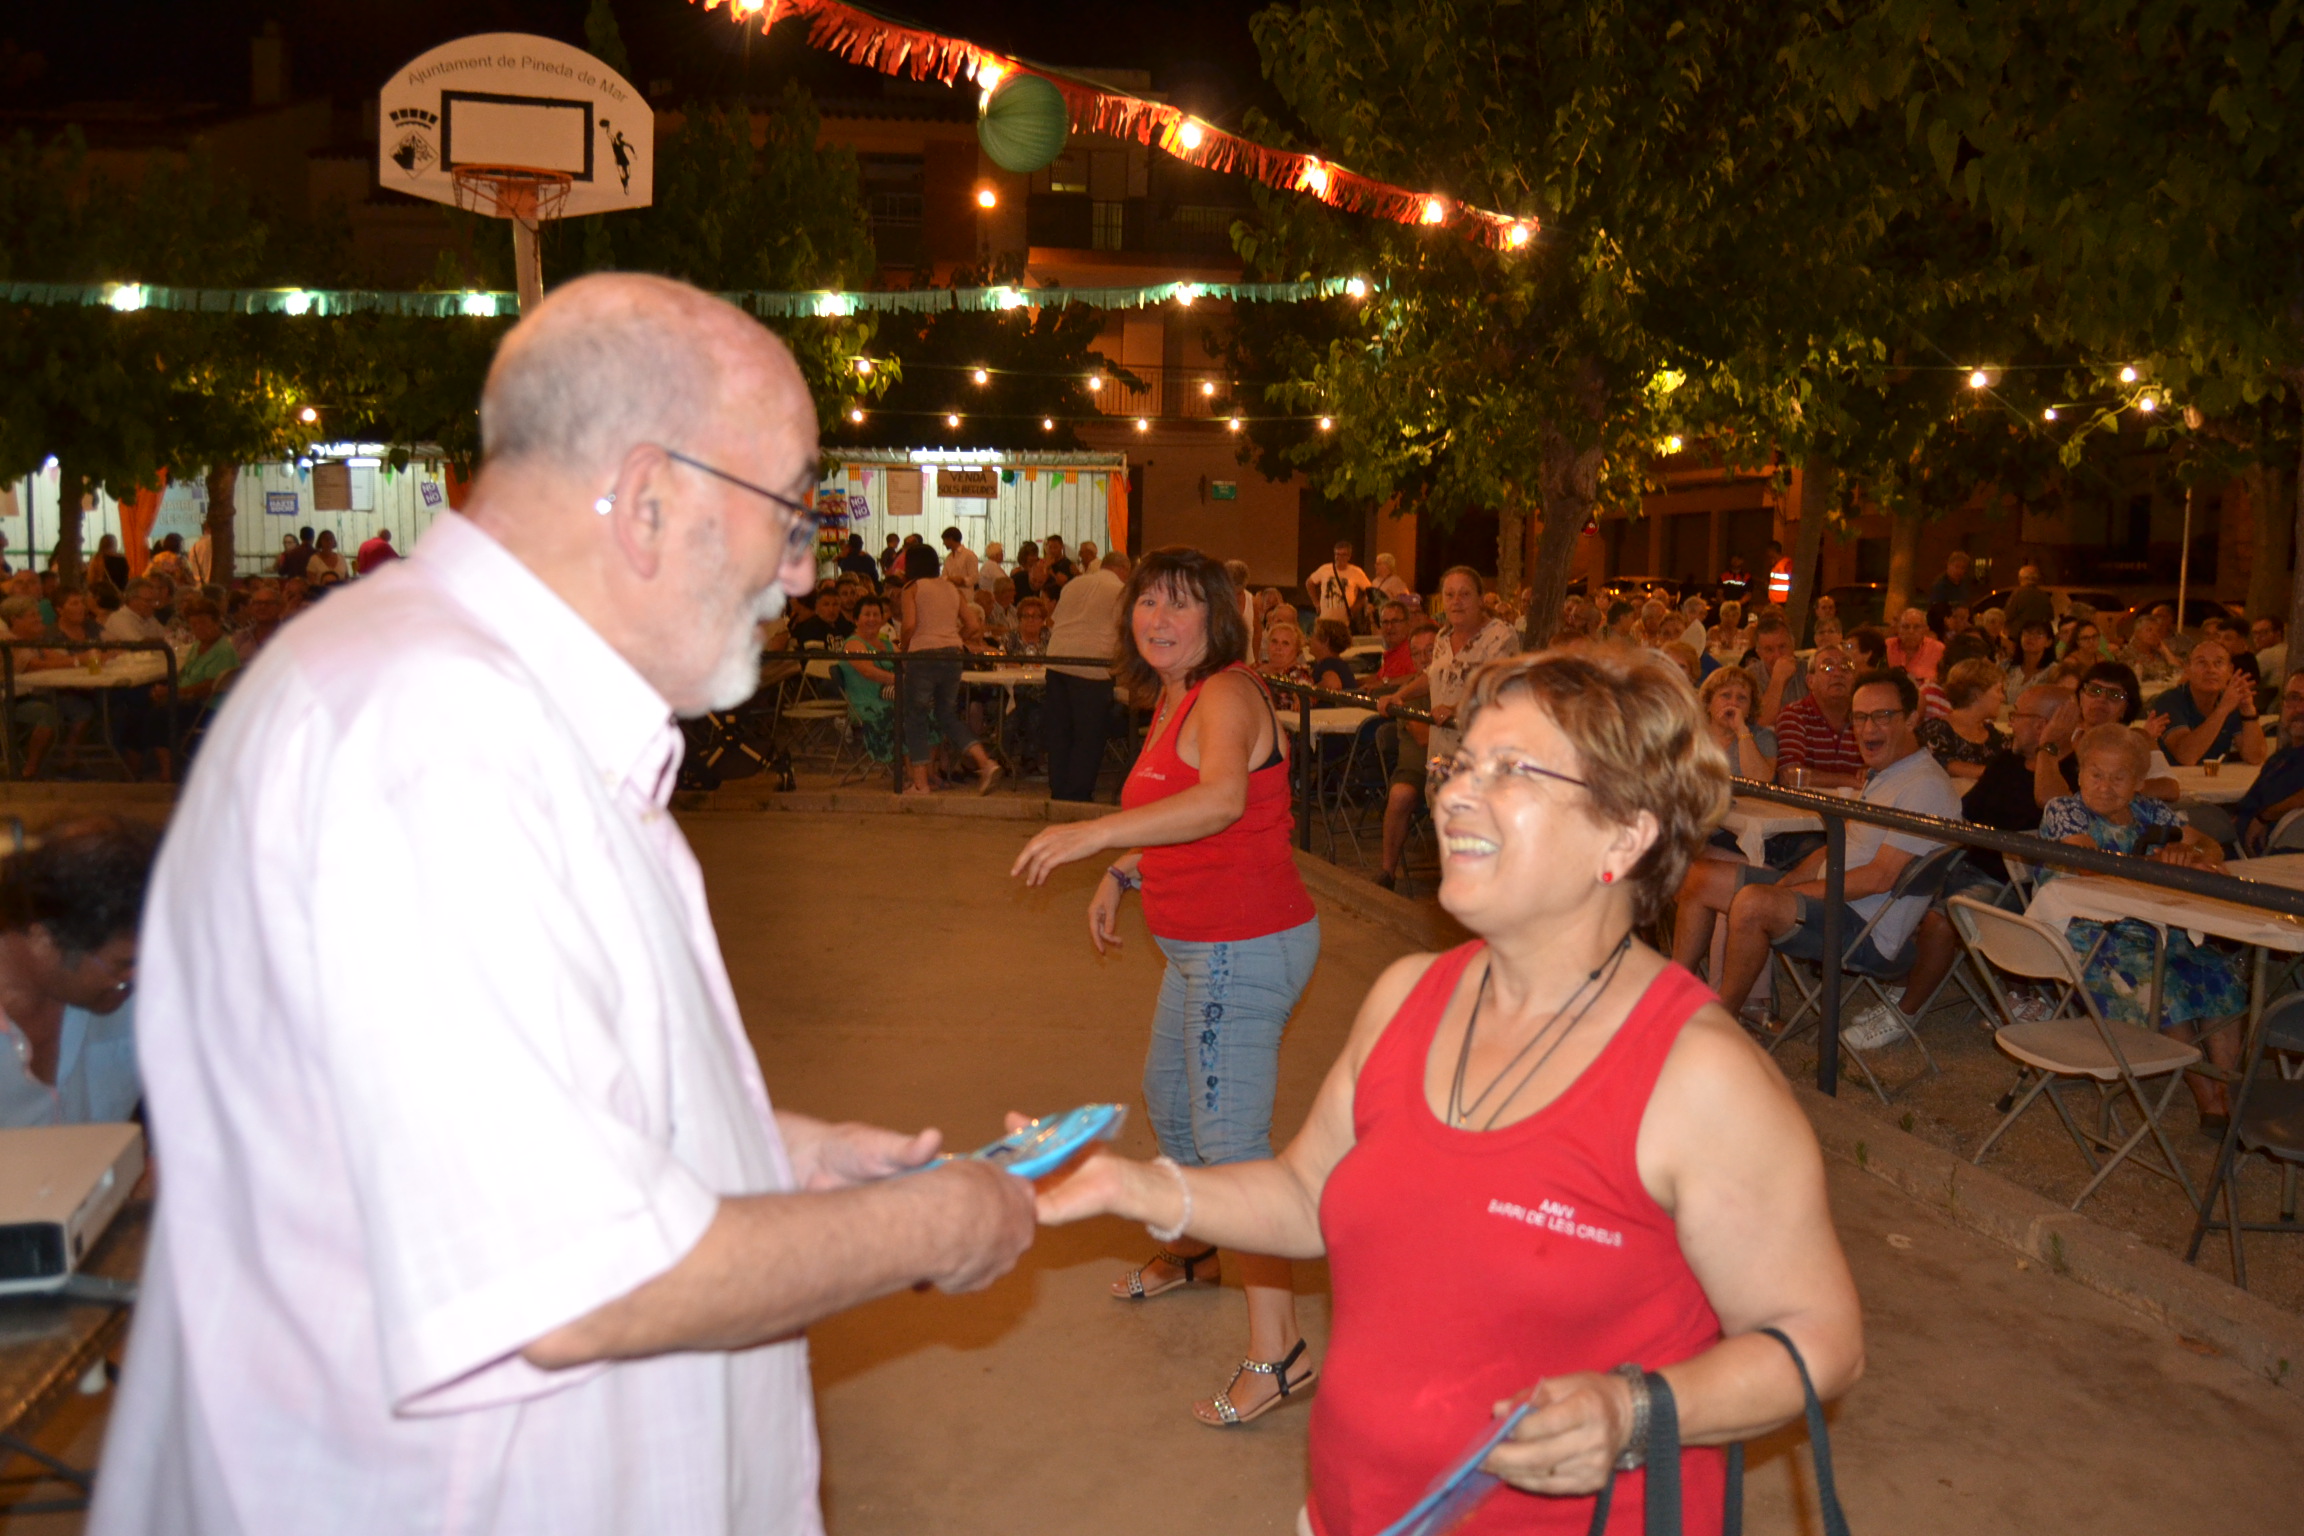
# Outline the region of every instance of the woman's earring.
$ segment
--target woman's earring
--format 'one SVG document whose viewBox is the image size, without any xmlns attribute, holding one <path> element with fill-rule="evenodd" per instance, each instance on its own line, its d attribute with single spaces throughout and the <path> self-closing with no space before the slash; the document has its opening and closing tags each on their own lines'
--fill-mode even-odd
<svg viewBox="0 0 2304 1536">
<path fill-rule="evenodd" d="M 612 512 L 616 495 L 612 492 L 597 498 L 593 505 L 593 509 L 598 515 L 607 516 Z"/>
<path fill-rule="evenodd" d="M 1600 875 L 1600 880 L 1602 884 L 1612 884 L 1616 877 L 1613 871 L 1603 870 Z"/>
</svg>

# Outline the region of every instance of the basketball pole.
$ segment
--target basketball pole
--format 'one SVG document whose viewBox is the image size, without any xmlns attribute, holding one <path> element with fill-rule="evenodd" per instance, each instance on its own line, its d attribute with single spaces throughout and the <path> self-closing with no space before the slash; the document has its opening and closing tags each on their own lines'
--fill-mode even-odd
<svg viewBox="0 0 2304 1536">
<path fill-rule="evenodd" d="M 522 315 L 531 313 L 542 300 L 542 287 L 538 230 L 522 218 L 511 219 L 518 295 Z"/>
</svg>

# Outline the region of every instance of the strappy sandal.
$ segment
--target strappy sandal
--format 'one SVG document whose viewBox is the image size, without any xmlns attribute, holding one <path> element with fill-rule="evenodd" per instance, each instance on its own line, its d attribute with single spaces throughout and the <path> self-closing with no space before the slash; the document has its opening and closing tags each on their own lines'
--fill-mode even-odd
<svg viewBox="0 0 2304 1536">
<path fill-rule="evenodd" d="M 1294 1394 L 1311 1386 L 1318 1378 L 1318 1369 L 1308 1366 L 1292 1380 L 1287 1371 L 1305 1353 L 1307 1341 L 1300 1339 L 1285 1358 L 1275 1363 L 1243 1359 L 1225 1389 L 1212 1398 L 1219 1420 L 1212 1421 L 1195 1413 L 1198 1421 L 1212 1428 L 1230 1428 L 1243 1426 L 1280 1406 Z M 1244 1372 L 1273 1377 L 1277 1393 L 1243 1413 L 1233 1407 L 1230 1394 Z"/>
<path fill-rule="evenodd" d="M 1113 1294 L 1116 1299 L 1141 1302 L 1190 1284 L 1216 1285 L 1220 1281 L 1212 1274 L 1204 1280 L 1197 1275 L 1198 1267 L 1204 1265 L 1214 1268 L 1219 1249 L 1212 1246 L 1197 1255 L 1186 1255 L 1161 1247 L 1147 1264 L 1130 1271 L 1123 1280 L 1125 1291 L 1115 1287 Z M 1153 1263 L 1165 1263 L 1182 1274 L 1147 1285 L 1144 1276 Z"/>
</svg>

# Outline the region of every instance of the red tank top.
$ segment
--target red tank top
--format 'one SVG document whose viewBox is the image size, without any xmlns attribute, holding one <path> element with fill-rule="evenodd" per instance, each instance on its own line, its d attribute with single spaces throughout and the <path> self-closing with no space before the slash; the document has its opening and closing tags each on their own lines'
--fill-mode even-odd
<svg viewBox="0 0 2304 1536">
<path fill-rule="evenodd" d="M 1316 914 L 1296 868 L 1291 850 L 1292 810 L 1288 759 L 1281 757 L 1250 772 L 1244 813 L 1230 826 L 1190 843 L 1144 848 L 1139 867 L 1146 924 L 1155 936 L 1191 942 L 1241 941 L 1281 932 L 1310 921 Z M 1183 761 L 1177 749 L 1179 733 L 1205 685 L 1205 680 L 1188 691 L 1157 738 L 1145 745 L 1120 791 L 1123 809 L 1154 803 L 1199 784 L 1200 772 Z M 1229 669 L 1256 678 L 1246 666 Z"/>
<path fill-rule="evenodd" d="M 1439 1020 L 1459 980 L 1484 949 L 1477 941 L 1436 958 L 1375 1045 L 1354 1088 L 1355 1144 L 1329 1175 L 1319 1209 L 1333 1281 L 1333 1330 L 1309 1427 L 1313 1525 L 1321 1536 L 1372 1536 L 1400 1516 L 1493 1418 L 1492 1407 L 1544 1378 L 1636 1362 L 1651 1371 L 1697 1355 L 1721 1337 L 1719 1322 L 1679 1249 L 1673 1221 L 1643 1187 L 1634 1160 L 1638 1130 L 1665 1057 L 1686 1021 L 1713 996 L 1691 973 L 1671 965 L 1652 982 L 1610 1042 L 1559 1098 L 1524 1120 L 1490 1133 L 1449 1128 L 1428 1106 L 1425 1071 Z M 1593 1500 L 1530 1495 L 1504 1487 L 1461 1530 L 1463 1536 L 1587 1532 Z M 1683 1515 L 1691 1534 L 1721 1530 L 1725 1452 L 1706 1447 L 1683 1452 Z M 1609 1532 L 1642 1530 L 1644 1474 L 1618 1474 Z"/>
</svg>

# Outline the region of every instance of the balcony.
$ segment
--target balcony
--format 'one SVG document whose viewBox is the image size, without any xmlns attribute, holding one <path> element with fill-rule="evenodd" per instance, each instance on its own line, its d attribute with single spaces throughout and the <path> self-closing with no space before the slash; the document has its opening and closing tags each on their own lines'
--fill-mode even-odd
<svg viewBox="0 0 2304 1536">
<path fill-rule="evenodd" d="M 1132 366 L 1127 371 L 1143 381 L 1143 388 L 1131 388 L 1118 377 L 1107 377 L 1094 396 L 1099 411 L 1106 416 L 1204 420 L 1218 417 L 1232 395 L 1232 386 L 1226 373 L 1204 369 Z"/>
</svg>

